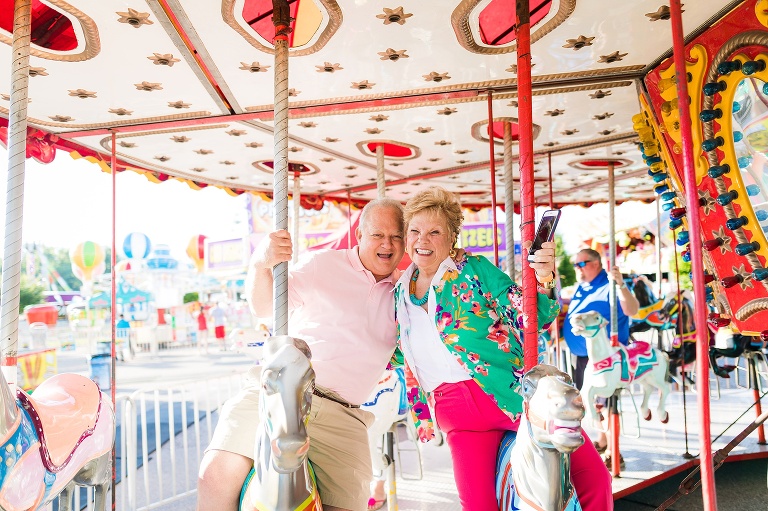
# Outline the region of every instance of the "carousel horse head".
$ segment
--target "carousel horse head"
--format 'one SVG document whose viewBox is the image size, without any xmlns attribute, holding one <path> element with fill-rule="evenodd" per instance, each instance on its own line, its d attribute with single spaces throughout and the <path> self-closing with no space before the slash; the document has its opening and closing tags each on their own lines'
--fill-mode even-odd
<svg viewBox="0 0 768 511">
<path fill-rule="evenodd" d="M 571 453 L 583 444 L 584 439 L 581 433 L 581 421 L 585 415 L 585 407 L 580 394 L 569 375 L 550 365 L 540 364 L 526 373 L 522 381 L 525 415 L 531 427 L 531 435 L 540 446 L 550 445 L 562 453 Z"/>
<path fill-rule="evenodd" d="M 585 414 L 585 407 L 578 390 L 574 387 L 570 376 L 553 366 L 539 364 L 526 373 L 521 382 L 524 401 L 524 414 L 518 432 L 510 431 L 503 436 L 497 459 L 496 493 L 500 511 L 564 510 L 573 511 L 581 510 L 570 480 L 569 455 L 584 443 L 581 422 Z"/>
<path fill-rule="evenodd" d="M 574 314 L 570 319 L 573 334 L 587 338 L 594 337 L 607 324 L 607 320 L 598 312 L 594 311 L 587 312 L 578 314 Z"/>
<path fill-rule="evenodd" d="M 309 447 L 309 440 L 306 429 L 306 419 L 309 413 L 314 382 L 314 373 L 310 363 L 311 353 L 306 343 L 300 339 L 292 339 L 286 336 L 279 336 L 268 340 L 265 352 L 265 363 L 261 375 L 262 392 L 260 399 L 260 408 L 263 425 L 271 447 L 273 468 L 280 473 L 289 473 L 298 469 L 306 460 Z"/>
</svg>

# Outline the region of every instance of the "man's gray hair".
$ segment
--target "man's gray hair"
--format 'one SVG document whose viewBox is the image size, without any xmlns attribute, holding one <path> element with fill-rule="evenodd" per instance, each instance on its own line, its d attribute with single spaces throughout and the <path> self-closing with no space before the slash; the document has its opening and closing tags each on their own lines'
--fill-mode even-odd
<svg viewBox="0 0 768 511">
<path fill-rule="evenodd" d="M 391 209 L 397 213 L 398 219 L 401 226 L 401 231 L 404 231 L 405 225 L 404 226 L 403 206 L 399 201 L 389 198 L 381 198 L 370 201 L 366 204 L 362 211 L 359 223 L 359 227 L 363 232 L 365 229 L 366 222 L 370 216 L 372 211 L 379 208 L 387 208 Z"/>
<path fill-rule="evenodd" d="M 602 267 L 602 262 L 600 253 L 593 249 L 587 248 L 579 251 L 578 253 L 583 254 L 587 256 L 592 260 L 597 261 L 599 262 L 601 267 Z"/>
</svg>

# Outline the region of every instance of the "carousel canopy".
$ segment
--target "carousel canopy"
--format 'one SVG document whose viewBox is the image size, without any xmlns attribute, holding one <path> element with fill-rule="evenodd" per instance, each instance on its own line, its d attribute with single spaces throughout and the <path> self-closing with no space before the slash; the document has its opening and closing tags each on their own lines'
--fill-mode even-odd
<svg viewBox="0 0 768 511">
<path fill-rule="evenodd" d="M 293 0 L 290 69 L 290 169 L 302 175 L 302 193 L 326 199 L 370 199 L 376 197 L 376 146 L 384 145 L 389 197 L 405 200 L 421 187 L 438 184 L 462 195 L 465 203 L 489 204 L 489 132 L 496 136 L 497 199 L 504 201 L 502 122 L 511 121 L 513 138 L 518 135 L 514 3 L 505 0 L 419 1 L 391 4 L 369 1 Z M 91 0 L 34 2 L 28 117 L 32 139 L 109 161 L 110 130 L 116 130 L 118 166 L 144 172 L 150 180 L 182 179 L 194 187 L 214 185 L 232 192 L 272 192 L 273 72 L 271 0 L 234 0 L 183 2 L 176 0 L 109 2 Z M 533 101 L 536 195 L 540 202 L 548 201 L 548 158 L 551 154 L 554 202 L 561 204 L 607 201 L 606 159 L 616 159 L 616 200 L 655 198 L 632 129 L 632 115 L 639 111 L 637 84 L 648 70 L 670 54 L 671 38 L 667 7 L 660 1 L 607 2 L 598 0 L 531 0 Z M 684 11 L 684 25 L 688 35 L 708 25 L 723 8 L 723 0 L 699 0 Z M 12 0 L 0 1 L 0 69 L 11 70 Z M 0 73 L 0 116 L 8 117 L 11 72 Z M 493 125 L 488 129 L 488 92 L 492 93 Z M 514 171 L 515 201 L 520 196 L 517 164 Z"/>
</svg>

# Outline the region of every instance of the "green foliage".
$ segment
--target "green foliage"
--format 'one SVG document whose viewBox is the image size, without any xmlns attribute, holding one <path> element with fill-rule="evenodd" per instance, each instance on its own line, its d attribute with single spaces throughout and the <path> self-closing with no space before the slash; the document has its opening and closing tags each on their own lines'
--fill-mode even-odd
<svg viewBox="0 0 768 511">
<path fill-rule="evenodd" d="M 576 274 L 571 262 L 569 254 L 565 251 L 563 243 L 562 236 L 556 234 L 555 238 L 556 246 L 556 259 L 558 262 L 557 270 L 563 287 L 566 287 L 576 283 Z"/>
<path fill-rule="evenodd" d="M 196 302 L 199 300 L 199 296 L 198 292 L 189 292 L 184 294 L 183 299 L 183 304 L 192 303 L 192 302 Z"/>
<path fill-rule="evenodd" d="M 25 276 L 22 276 L 20 283 L 20 296 L 19 311 L 21 314 L 26 306 L 31 305 L 45 303 L 44 296 L 44 288 Z"/>
<path fill-rule="evenodd" d="M 674 260 L 671 260 L 669 266 L 670 280 L 673 280 L 673 274 L 679 273 L 680 290 L 693 290 L 693 285 L 690 276 L 692 265 L 690 262 L 683 261 L 681 253 L 676 253 L 677 263 L 677 269 Z"/>
</svg>

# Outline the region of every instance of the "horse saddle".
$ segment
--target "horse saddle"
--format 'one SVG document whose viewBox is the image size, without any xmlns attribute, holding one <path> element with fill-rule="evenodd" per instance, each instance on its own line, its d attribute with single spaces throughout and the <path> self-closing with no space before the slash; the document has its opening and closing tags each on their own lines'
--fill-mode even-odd
<svg viewBox="0 0 768 511">
<path fill-rule="evenodd" d="M 98 420 L 101 406 L 101 393 L 97 385 L 86 377 L 75 374 L 59 374 L 45 381 L 30 396 L 20 390 L 17 395 L 21 405 L 30 415 L 40 438 L 43 461 L 49 471 L 55 473 L 63 469 L 72 457 L 76 449 L 84 439 L 92 434 Z"/>
</svg>

